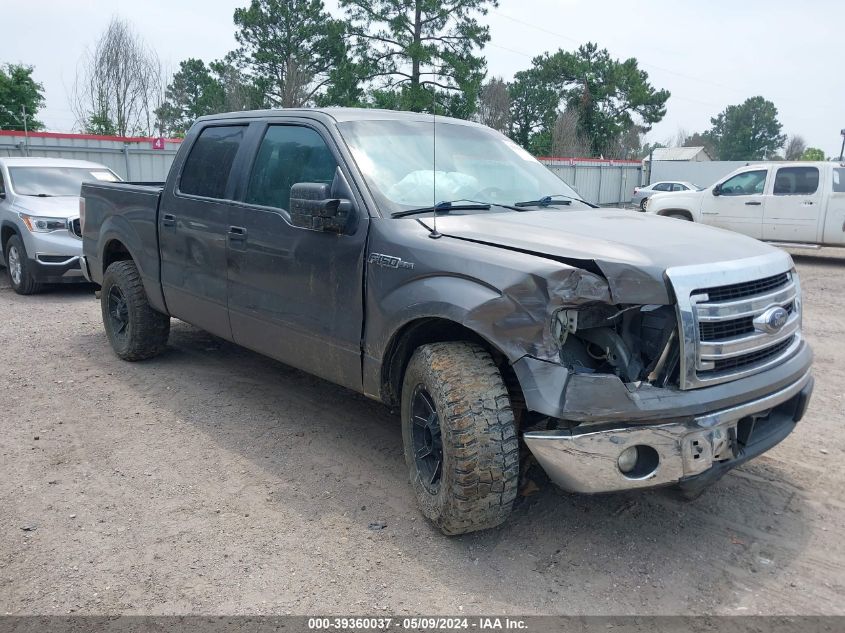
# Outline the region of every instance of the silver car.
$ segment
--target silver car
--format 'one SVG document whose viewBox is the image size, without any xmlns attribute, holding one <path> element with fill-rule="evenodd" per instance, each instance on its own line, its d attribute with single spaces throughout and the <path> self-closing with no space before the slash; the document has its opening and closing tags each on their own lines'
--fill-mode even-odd
<svg viewBox="0 0 845 633">
<path fill-rule="evenodd" d="M 115 182 L 121 179 L 104 165 L 86 161 L 40 158 L 0 158 L 0 245 L 2 249 L 2 262 L 6 265 L 12 288 L 20 294 L 32 294 L 38 292 L 44 283 L 84 282 L 79 263 L 79 257 L 82 252 L 81 231 L 79 225 L 79 197 L 82 182 L 89 181 Z"/>
<path fill-rule="evenodd" d="M 631 201 L 631 206 L 638 206 L 641 211 L 645 211 L 646 201 L 652 194 L 657 193 L 689 191 L 697 191 L 702 189 L 698 185 L 685 181 L 661 181 L 642 187 L 635 187 Z"/>
</svg>

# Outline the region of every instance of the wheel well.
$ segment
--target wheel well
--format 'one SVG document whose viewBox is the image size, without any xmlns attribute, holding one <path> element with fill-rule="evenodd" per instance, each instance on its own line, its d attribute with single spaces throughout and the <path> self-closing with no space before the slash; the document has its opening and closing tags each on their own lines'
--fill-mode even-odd
<svg viewBox="0 0 845 633">
<path fill-rule="evenodd" d="M 401 400 L 401 390 L 406 368 L 415 350 L 422 345 L 439 342 L 466 341 L 477 343 L 490 353 L 501 373 L 510 395 L 515 414 L 519 408 L 524 408 L 524 398 L 514 371 L 504 354 L 475 332 L 464 326 L 448 319 L 430 317 L 418 319 L 403 326 L 392 338 L 387 348 L 382 365 L 382 399 L 390 406 L 398 406 Z"/>
<path fill-rule="evenodd" d="M 692 215 L 690 212 L 684 209 L 667 209 L 660 211 L 658 215 L 662 216 L 666 216 L 675 214 L 684 216 L 690 220 L 693 220 Z"/>
<path fill-rule="evenodd" d="M 123 243 L 118 240 L 112 240 L 107 243 L 103 252 L 102 263 L 102 269 L 104 273 L 113 262 L 120 261 L 131 260 L 133 259 L 130 253 Z"/>
<path fill-rule="evenodd" d="M 17 234 L 17 230 L 12 226 L 7 224 L 2 226 L 2 229 L 0 229 L 0 260 L 4 261 L 5 255 L 5 248 L 7 243 L 11 236 Z"/>
</svg>

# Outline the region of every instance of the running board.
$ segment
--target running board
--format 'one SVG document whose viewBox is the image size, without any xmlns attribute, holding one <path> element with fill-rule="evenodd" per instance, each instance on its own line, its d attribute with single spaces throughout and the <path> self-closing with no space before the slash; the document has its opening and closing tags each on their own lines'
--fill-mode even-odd
<svg viewBox="0 0 845 633">
<path fill-rule="evenodd" d="M 797 248 L 804 249 L 817 250 L 821 249 L 821 245 L 817 244 L 811 244 L 799 243 L 787 242 L 767 241 L 766 243 L 776 246 L 782 247 Z"/>
</svg>

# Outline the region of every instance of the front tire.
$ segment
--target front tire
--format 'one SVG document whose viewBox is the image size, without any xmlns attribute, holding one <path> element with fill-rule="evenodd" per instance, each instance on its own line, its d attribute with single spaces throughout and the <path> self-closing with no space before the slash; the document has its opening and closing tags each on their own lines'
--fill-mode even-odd
<svg viewBox="0 0 845 633">
<path fill-rule="evenodd" d="M 456 535 L 499 526 L 510 515 L 517 492 L 519 469 L 519 449 L 515 422 L 508 393 L 499 371 L 490 355 L 478 345 L 460 342 L 426 344 L 415 351 L 407 368 L 403 382 L 401 408 L 404 451 L 410 479 L 422 513 L 446 535 Z"/>
<path fill-rule="evenodd" d="M 5 260 L 10 283 L 14 291 L 21 295 L 29 295 L 39 293 L 44 286 L 36 281 L 30 269 L 29 261 L 24 244 L 18 235 L 12 235 L 9 239 L 6 245 Z"/>
<path fill-rule="evenodd" d="M 134 361 L 149 359 L 159 354 L 165 349 L 169 335 L 170 325 L 170 317 L 153 309 L 149 304 L 140 275 L 134 262 L 127 260 L 112 263 L 104 274 L 101 292 L 101 307 L 104 326 L 110 342 L 116 354 L 123 360 Z"/>
</svg>

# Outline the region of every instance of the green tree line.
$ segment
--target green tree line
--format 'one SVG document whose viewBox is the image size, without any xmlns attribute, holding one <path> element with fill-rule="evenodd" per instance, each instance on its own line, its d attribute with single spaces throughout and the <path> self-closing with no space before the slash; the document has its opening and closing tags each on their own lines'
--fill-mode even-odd
<svg viewBox="0 0 845 633">
<path fill-rule="evenodd" d="M 616 59 L 595 43 L 538 55 L 510 81 L 489 76 L 483 51 L 491 36 L 482 19 L 499 0 L 339 0 L 340 15 L 329 14 L 322 0 L 254 0 L 232 13 L 236 48 L 217 60 L 185 59 L 167 81 L 161 79 L 159 60 L 127 23 L 115 18 L 88 57 L 90 71 L 75 89 L 79 126 L 88 132 L 184 134 L 198 117 L 219 112 L 264 108 L 329 106 L 368 107 L 430 112 L 479 121 L 504 133 L 536 155 L 640 158 L 657 145 L 642 145 L 644 135 L 666 116 L 669 91 L 656 88 L 634 58 Z M 758 95 L 713 116 L 710 129 L 684 138 L 680 144 L 704 146 L 712 158 L 725 160 L 786 159 L 817 159 L 821 150 L 807 148 L 800 137 L 785 137 L 774 104 Z M 0 66 L 0 129 L 20 129 L 22 105 L 30 114 L 29 129 L 42 128 L 35 115 L 43 105 L 43 86 L 32 79 L 33 68 L 21 65 Z M 130 104 L 109 99 L 110 84 L 132 85 L 137 97 Z M 126 58 L 113 72 L 103 73 L 99 50 L 108 51 L 107 60 Z"/>
</svg>

